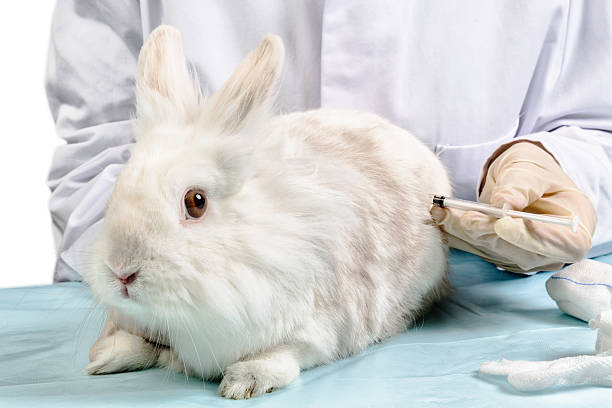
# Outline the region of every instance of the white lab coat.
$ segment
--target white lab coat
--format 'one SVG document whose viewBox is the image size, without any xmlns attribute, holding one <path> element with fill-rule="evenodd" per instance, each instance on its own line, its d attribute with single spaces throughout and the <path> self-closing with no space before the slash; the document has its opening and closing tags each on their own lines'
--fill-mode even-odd
<svg viewBox="0 0 612 408">
<path fill-rule="evenodd" d="M 576 184 L 594 201 L 599 219 L 591 256 L 612 251 L 612 1 L 519 0 L 445 1 L 360 1 L 200 0 L 165 1 L 161 0 L 59 0 L 54 17 L 48 67 L 47 92 L 59 135 L 68 142 L 57 149 L 49 176 L 50 204 L 59 256 L 55 280 L 78 280 L 118 172 L 128 158 L 133 139 L 129 121 L 134 111 L 134 83 L 139 49 L 145 36 L 160 23 L 173 25 L 182 31 L 187 57 L 197 70 L 202 86 L 213 93 L 266 32 L 277 33 L 285 42 L 287 60 L 279 103 L 282 113 L 322 107 L 353 108 L 377 113 L 413 132 L 435 151 L 449 169 L 456 196 L 474 200 L 481 167 L 490 153 L 501 144 L 517 137 L 540 141 L 553 154 Z"/>
</svg>

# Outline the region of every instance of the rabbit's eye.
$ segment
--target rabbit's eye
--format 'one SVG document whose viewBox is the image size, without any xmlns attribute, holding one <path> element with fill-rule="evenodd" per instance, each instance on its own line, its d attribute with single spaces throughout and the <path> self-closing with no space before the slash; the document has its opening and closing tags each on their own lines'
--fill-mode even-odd
<svg viewBox="0 0 612 408">
<path fill-rule="evenodd" d="M 186 219 L 199 219 L 205 214 L 207 206 L 207 200 L 204 191 L 197 189 L 191 189 L 186 192 L 184 199 L 185 213 Z"/>
</svg>

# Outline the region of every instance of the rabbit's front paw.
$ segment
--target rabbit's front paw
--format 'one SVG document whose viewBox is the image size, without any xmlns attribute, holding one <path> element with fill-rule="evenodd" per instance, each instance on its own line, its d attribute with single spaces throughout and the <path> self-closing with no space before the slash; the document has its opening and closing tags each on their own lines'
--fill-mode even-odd
<svg viewBox="0 0 612 408">
<path fill-rule="evenodd" d="M 148 342 L 143 338 L 122 330 L 119 330 L 110 335 L 99 339 L 94 346 L 92 353 L 92 361 L 88 364 L 87 369 L 88 374 L 93 375 L 106 374 L 138 370 L 151 367 L 156 363 L 159 353 L 152 344 Z"/>
<path fill-rule="evenodd" d="M 283 366 L 281 361 L 276 361 L 268 359 L 237 362 L 227 367 L 219 387 L 219 391 L 222 396 L 226 398 L 239 399 L 247 399 L 261 395 L 282 387 L 286 385 L 294 379 L 299 372 L 299 367 L 296 371 L 293 365 L 289 366 Z"/>
</svg>

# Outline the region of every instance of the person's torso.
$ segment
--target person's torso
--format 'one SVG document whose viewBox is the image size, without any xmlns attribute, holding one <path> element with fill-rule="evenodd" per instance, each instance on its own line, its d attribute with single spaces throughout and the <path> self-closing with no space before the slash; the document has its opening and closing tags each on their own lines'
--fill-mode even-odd
<svg viewBox="0 0 612 408">
<path fill-rule="evenodd" d="M 525 0 L 448 2 L 443 0 L 382 2 L 321 0 L 304 2 L 267 0 L 254 2 L 231 0 L 219 2 L 149 0 L 141 2 L 144 35 L 161 23 L 177 27 L 182 32 L 187 57 L 197 70 L 202 87 L 210 94 L 220 87 L 240 61 L 266 33 L 275 33 L 283 39 L 288 54 L 278 103 L 282 113 L 322 107 L 338 107 L 374 112 L 411 131 L 435 151 L 450 170 L 458 197 L 475 198 L 475 181 L 486 156 L 507 139 L 532 131 L 520 121 L 526 111 L 538 109 L 538 92 L 544 92 L 548 83 L 557 75 L 561 64 L 567 3 L 560 1 L 535 2 Z"/>
</svg>

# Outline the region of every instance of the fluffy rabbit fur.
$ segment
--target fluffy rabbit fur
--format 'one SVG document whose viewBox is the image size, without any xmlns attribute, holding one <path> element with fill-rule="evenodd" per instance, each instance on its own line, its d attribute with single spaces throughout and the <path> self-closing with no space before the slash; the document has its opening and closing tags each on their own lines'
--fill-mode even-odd
<svg viewBox="0 0 612 408">
<path fill-rule="evenodd" d="M 451 194 L 446 171 L 432 152 L 411 134 L 370 113 L 324 109 L 272 117 L 272 110 L 284 57 L 281 39 L 271 35 L 265 37 L 214 96 L 204 101 L 186 65 L 178 30 L 162 25 L 149 36 L 140 53 L 135 147 L 116 184 L 96 246 L 93 265 L 84 275 L 97 301 L 111 308 L 106 327 L 90 352 L 89 374 L 100 374 L 163 366 L 207 379 L 221 379 L 220 394 L 232 398 L 248 398 L 288 385 L 304 369 L 342 358 L 403 330 L 449 290 L 447 278 L 447 250 L 439 230 L 431 221 L 427 193 Z M 195 185 L 207 193 L 207 214 L 199 221 L 185 219 L 184 192 Z M 124 285 L 119 279 L 136 272 L 134 280 Z"/>
</svg>

